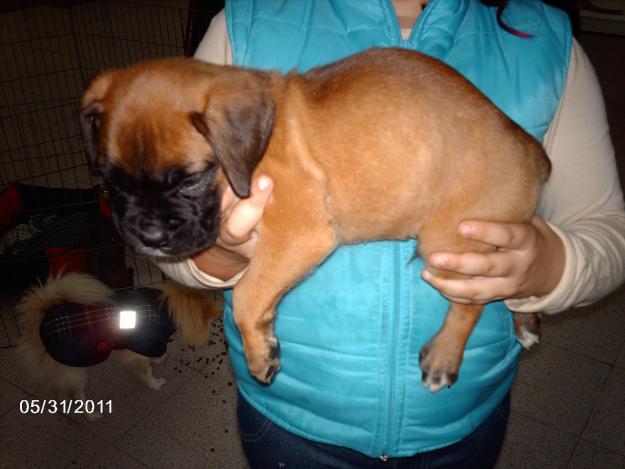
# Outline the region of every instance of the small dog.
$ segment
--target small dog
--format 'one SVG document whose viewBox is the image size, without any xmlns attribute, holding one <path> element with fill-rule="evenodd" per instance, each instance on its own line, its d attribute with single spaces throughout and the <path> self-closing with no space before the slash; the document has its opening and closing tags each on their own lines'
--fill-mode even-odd
<svg viewBox="0 0 625 469">
<path fill-rule="evenodd" d="M 372 49 L 302 74 L 269 72 L 206 64 L 190 59 L 176 58 L 154 61 L 104 73 L 95 79 L 82 97 L 81 124 L 89 163 L 96 174 L 102 175 L 111 195 L 115 223 L 123 238 L 140 253 L 159 256 L 189 255 L 212 245 L 219 234 L 221 197 L 228 184 L 239 198 L 249 197 L 251 180 L 255 174 L 268 174 L 275 185 L 260 226 L 257 249 L 247 271 L 234 289 L 234 312 L 251 374 L 262 383 L 271 383 L 279 369 L 279 345 L 272 329 L 275 309 L 282 296 L 325 259 L 339 245 L 379 239 L 419 239 L 418 254 L 425 258 L 434 251 L 489 252 L 494 247 L 463 238 L 456 231 L 461 220 L 472 219 L 506 222 L 529 221 L 535 213 L 540 190 L 550 172 L 550 163 L 540 144 L 508 118 L 468 81 L 444 63 L 414 51 L 398 49 Z M 421 351 L 422 383 L 432 391 L 451 385 L 457 380 L 465 345 L 484 307 L 452 303 L 443 327 Z M 537 315 L 515 315 L 519 338 L 537 339 Z"/>
<path fill-rule="evenodd" d="M 202 345 L 208 341 L 210 318 L 219 314 L 221 304 L 206 293 L 171 282 L 154 289 L 141 288 L 121 299 L 107 286 L 92 276 L 82 273 L 69 273 L 48 279 L 45 284 L 30 289 L 17 306 L 23 336 L 16 350 L 25 373 L 31 381 L 52 391 L 56 398 L 85 400 L 88 368 L 103 362 L 111 355 L 124 367 L 130 370 L 150 389 L 159 390 L 167 379 L 153 377 L 151 362 L 164 358 L 169 339 L 175 330 L 179 331 L 182 343 L 186 345 Z M 137 328 L 132 330 L 119 330 L 119 308 L 130 305 L 137 310 Z M 84 413 L 88 420 L 96 420 L 102 416 L 97 413 Z"/>
</svg>

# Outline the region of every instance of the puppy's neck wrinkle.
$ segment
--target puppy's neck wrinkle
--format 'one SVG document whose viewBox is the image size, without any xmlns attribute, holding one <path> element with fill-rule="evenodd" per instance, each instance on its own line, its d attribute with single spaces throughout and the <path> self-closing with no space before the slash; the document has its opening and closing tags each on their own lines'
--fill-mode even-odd
<svg viewBox="0 0 625 469">
<path fill-rule="evenodd" d="M 276 153 L 282 154 L 291 161 L 296 161 L 302 164 L 311 175 L 320 180 L 325 180 L 327 176 L 315 156 L 314 144 L 316 139 L 306 130 L 315 127 L 309 111 L 309 101 L 303 90 L 301 76 L 293 73 L 284 77 L 283 81 L 276 83 L 273 94 L 276 105 L 275 126 L 274 124 L 275 134 L 271 139 L 281 146 L 276 148 L 287 148 Z"/>
<path fill-rule="evenodd" d="M 328 194 L 328 176 L 318 156 L 317 142 L 324 137 L 316 133 L 315 114 L 312 110 L 310 98 L 305 91 L 306 82 L 300 74 L 290 73 L 274 83 L 272 92 L 276 105 L 274 133 L 267 151 L 274 153 L 265 161 L 272 162 L 279 162 L 282 167 L 279 174 L 284 174 L 285 167 L 296 167 L 297 183 L 302 187 L 319 187 L 322 192 Z M 323 201 L 328 214 L 332 214 L 331 205 L 331 197 L 329 194 Z M 307 176 L 304 181 L 303 175 Z"/>
</svg>

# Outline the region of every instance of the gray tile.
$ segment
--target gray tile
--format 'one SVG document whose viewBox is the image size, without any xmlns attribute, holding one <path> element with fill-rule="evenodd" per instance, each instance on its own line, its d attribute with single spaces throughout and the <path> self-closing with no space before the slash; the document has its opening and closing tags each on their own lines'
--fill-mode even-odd
<svg viewBox="0 0 625 469">
<path fill-rule="evenodd" d="M 620 352 L 619 356 L 616 361 L 615 366 L 622 369 L 625 369 L 625 342 L 624 342 Z"/>
<path fill-rule="evenodd" d="M 585 440 L 623 455 L 625 455 L 625 370 L 614 368 L 610 375 L 587 425 L 582 437 Z"/>
<path fill-rule="evenodd" d="M 0 349 L 0 376 L 20 389 L 31 396 L 36 394 L 41 388 L 41 386 L 32 382 L 23 371 L 19 363 L 15 348 L 13 347 Z"/>
<path fill-rule="evenodd" d="M 40 415 L 20 414 L 17 408 L 6 413 L 0 420 L 0 435 L 2 435 L 2 467 L 20 468 L 27 467 L 117 467 L 141 468 L 146 467 L 141 462 L 84 431 L 74 422 L 62 415 L 58 414 L 53 415 L 47 414 Z"/>
<path fill-rule="evenodd" d="M 595 445 L 582 440 L 579 443 L 568 466 L 569 469 L 596 469 L 600 468 L 621 469 L 625 469 L 625 456 L 619 454 Z"/>
<path fill-rule="evenodd" d="M 543 341 L 605 363 L 614 364 L 622 345 L 625 341 L 625 322 L 623 315 L 625 308 L 625 285 L 608 297 L 593 305 L 564 312 L 558 315 L 544 318 L 543 325 Z"/>
<path fill-rule="evenodd" d="M 515 412 L 511 412 L 510 419 L 503 447 L 496 466 L 497 469 L 531 468 L 550 469 L 566 468 L 575 448 L 576 438 L 569 434 L 547 426 Z"/>
<path fill-rule="evenodd" d="M 18 343 L 21 334 L 17 316 L 14 307 L 15 300 L 11 297 L 5 296 L 0 299 L 0 344 L 1 350 L 14 346 Z M 0 354 L 0 360 L 2 359 Z"/>
<path fill-rule="evenodd" d="M 190 385 L 167 401 L 167 405 L 159 409 L 114 444 L 150 466 L 161 467 L 208 467 L 245 468 L 246 464 L 239 442 L 236 424 L 236 390 L 229 365 L 225 362 L 221 364 L 213 363 L 200 372 Z"/>
<path fill-rule="evenodd" d="M 5 413 L 10 411 L 12 409 L 17 409 L 21 400 L 31 398 L 31 396 L 12 383 L 1 378 L 0 379 L 0 416 Z"/>
<path fill-rule="evenodd" d="M 131 373 L 117 364 L 113 358 L 88 370 L 87 398 L 94 400 L 111 401 L 113 410 L 97 423 L 97 433 L 99 437 L 111 441 L 115 440 L 135 426 L 137 422 L 145 418 L 172 395 L 195 377 L 198 371 L 180 364 L 171 359 L 166 359 L 161 365 L 153 365 L 154 376 L 167 378 L 167 383 L 158 391 L 149 389 Z M 52 398 L 50 391 L 43 385 L 35 385 L 21 372 L 14 348 L 0 349 L 0 376 L 20 388 L 31 397 Z M 80 425 L 84 425 L 86 431 L 93 431 L 94 425 L 86 421 L 82 415 L 74 415 L 70 417 Z"/>
<path fill-rule="evenodd" d="M 96 424 L 86 421 L 82 415 L 73 415 L 72 418 L 87 431 L 96 434 L 100 438 L 112 443 L 128 432 L 140 422 L 158 409 L 173 395 L 177 394 L 196 376 L 197 372 L 187 367 L 176 365 L 172 360 L 166 360 L 162 365 L 153 365 L 153 373 L 156 378 L 164 377 L 168 381 L 158 390 L 153 390 L 148 388 L 135 377 L 132 373 L 116 364 L 114 360 L 108 360 L 107 362 L 91 369 L 89 373 L 89 382 L 87 393 L 88 398 L 97 401 L 111 401 L 112 412 L 107 412 Z"/>
<path fill-rule="evenodd" d="M 610 371 L 610 366 L 587 358 L 572 352 L 558 348 L 547 343 L 542 343 L 534 350 L 523 355 L 519 368 L 518 376 L 512 391 L 512 408 L 517 412 L 544 424 L 576 436 L 580 436 L 599 396 Z"/>
</svg>

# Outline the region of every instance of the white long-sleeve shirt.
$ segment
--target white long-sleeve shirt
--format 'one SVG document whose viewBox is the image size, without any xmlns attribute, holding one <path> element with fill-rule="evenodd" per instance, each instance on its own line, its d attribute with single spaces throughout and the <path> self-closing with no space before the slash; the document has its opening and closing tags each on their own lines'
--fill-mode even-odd
<svg viewBox="0 0 625 469">
<path fill-rule="evenodd" d="M 552 164 L 552 173 L 543 190 L 540 205 L 541 215 L 564 242 L 565 265 L 559 284 L 550 294 L 539 298 L 534 297 L 505 301 L 512 311 L 557 313 L 572 307 L 589 304 L 608 294 L 625 281 L 625 205 L 614 156 L 614 150 L 610 136 L 602 93 L 592 65 L 579 44 L 574 40 L 566 84 L 555 116 L 545 136 L 543 144 Z M 202 272 L 190 258 L 177 259 L 153 259 L 168 276 L 188 285 L 203 288 L 227 288 L 237 283 L 243 272 L 225 282 Z M 224 16 L 222 11 L 213 20 L 195 54 L 196 59 L 219 64 L 232 64 L 232 54 Z"/>
</svg>

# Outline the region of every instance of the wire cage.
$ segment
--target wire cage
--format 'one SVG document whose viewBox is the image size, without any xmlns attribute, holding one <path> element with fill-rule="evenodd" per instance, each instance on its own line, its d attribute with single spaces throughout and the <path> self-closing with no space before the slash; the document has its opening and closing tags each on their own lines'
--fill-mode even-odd
<svg viewBox="0 0 625 469">
<path fill-rule="evenodd" d="M 24 290 L 62 269 L 87 271 L 116 289 L 150 285 L 163 281 L 163 275 L 143 257 L 134 254 L 123 246 L 113 227 L 107 210 L 106 197 L 99 180 L 93 178 L 87 169 L 77 116 L 81 95 L 90 79 L 103 69 L 122 66 L 151 58 L 191 54 L 213 15 L 223 6 L 223 2 L 208 2 L 180 0 L 145 1 L 139 2 L 117 1 L 90 1 L 4 2 L 0 9 L 0 245 L 0 348 L 15 346 L 20 333 L 14 307 Z"/>
</svg>

